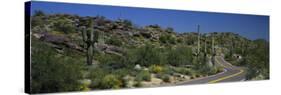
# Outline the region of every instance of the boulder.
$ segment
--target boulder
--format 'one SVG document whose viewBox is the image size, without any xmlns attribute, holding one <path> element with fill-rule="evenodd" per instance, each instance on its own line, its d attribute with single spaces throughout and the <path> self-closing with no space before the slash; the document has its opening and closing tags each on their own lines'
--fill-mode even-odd
<svg viewBox="0 0 281 95">
<path fill-rule="evenodd" d="M 148 71 L 149 69 L 145 67 L 143 67 L 144 72 L 145 71 Z"/>
<path fill-rule="evenodd" d="M 63 48 L 57 45 L 63 45 L 69 48 L 71 48 L 79 51 L 83 51 L 83 48 L 81 47 L 77 44 L 70 41 L 69 38 L 68 38 L 65 36 L 61 35 L 57 35 L 46 32 L 42 32 L 44 33 L 37 33 L 33 34 L 36 38 L 40 38 L 39 39 L 53 44 L 52 46 L 56 48 L 62 49 Z"/>
<path fill-rule="evenodd" d="M 142 69 L 140 65 L 138 64 L 136 65 L 135 65 L 134 69 L 139 70 L 141 70 Z"/>
<path fill-rule="evenodd" d="M 141 82 L 142 86 L 147 87 L 159 86 L 160 84 L 164 83 L 162 79 L 155 77 L 155 75 L 151 74 L 151 81 L 143 81 Z"/>
<path fill-rule="evenodd" d="M 122 56 L 124 51 L 122 48 L 116 46 L 105 44 L 95 44 L 95 48 L 99 51 L 104 51 L 105 53 L 114 54 L 120 56 Z"/>
<path fill-rule="evenodd" d="M 39 39 L 43 36 L 45 35 L 43 35 L 38 33 L 34 33 L 32 34 L 35 38 Z"/>
</svg>

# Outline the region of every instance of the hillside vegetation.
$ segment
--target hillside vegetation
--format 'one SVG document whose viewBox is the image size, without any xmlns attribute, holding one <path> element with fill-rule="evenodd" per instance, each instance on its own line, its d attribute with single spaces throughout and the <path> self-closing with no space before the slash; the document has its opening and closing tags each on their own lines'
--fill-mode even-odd
<svg viewBox="0 0 281 95">
<path fill-rule="evenodd" d="M 153 86 L 164 84 L 174 83 L 185 80 L 212 75 L 221 72 L 223 68 L 216 65 L 213 59 L 214 56 L 224 56 L 228 61 L 234 65 L 247 67 L 247 80 L 260 79 L 269 79 L 269 42 L 265 40 L 250 40 L 237 34 L 226 32 L 201 33 L 189 31 L 182 33 L 175 32 L 172 27 L 162 27 L 158 25 L 149 25 L 141 27 L 126 19 L 110 20 L 102 16 L 88 17 L 84 17 L 76 15 L 62 14 L 46 14 L 41 11 L 37 11 L 31 18 L 31 25 L 32 41 L 31 45 L 32 55 L 31 77 L 32 93 L 39 93 L 55 92 L 68 91 L 83 91 L 103 89 L 131 88 Z"/>
</svg>

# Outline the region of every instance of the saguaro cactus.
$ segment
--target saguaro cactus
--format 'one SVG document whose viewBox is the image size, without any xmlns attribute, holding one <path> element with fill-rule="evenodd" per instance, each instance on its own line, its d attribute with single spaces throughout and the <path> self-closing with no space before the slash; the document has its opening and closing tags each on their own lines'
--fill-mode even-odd
<svg viewBox="0 0 281 95">
<path fill-rule="evenodd" d="M 232 56 L 234 52 L 235 42 L 234 41 L 234 37 L 231 37 L 231 43 L 230 56 Z"/>
<path fill-rule="evenodd" d="M 207 36 L 203 37 L 205 38 L 204 41 L 204 53 L 207 54 Z"/>
<path fill-rule="evenodd" d="M 200 51 L 200 31 L 199 33 L 200 29 L 200 25 L 198 25 L 197 28 L 197 35 L 198 33 L 197 41 L 198 39 L 197 48 L 197 55 L 199 55 Z"/>
<path fill-rule="evenodd" d="M 86 52 L 87 60 L 87 65 L 91 65 L 92 63 L 93 57 L 93 53 L 95 41 L 96 42 L 98 41 L 94 39 L 98 39 L 97 33 L 94 32 L 93 27 L 94 29 L 93 24 L 93 19 L 89 19 L 89 22 L 87 28 L 83 27 L 82 30 L 82 36 L 84 44 L 84 48 L 88 51 Z"/>
<path fill-rule="evenodd" d="M 205 63 L 209 62 L 207 60 L 208 55 L 207 57 L 207 35 L 205 35 L 201 37 L 205 38 L 204 39 L 204 53 L 203 51 L 204 57 L 204 63 Z"/>
<path fill-rule="evenodd" d="M 211 36 L 212 40 L 212 44 L 211 42 L 212 46 L 211 59 L 212 64 L 215 64 L 215 59 L 214 59 L 216 55 L 215 46 L 215 41 L 214 36 L 216 35 L 212 34 Z"/>
<path fill-rule="evenodd" d="M 198 25 L 197 28 L 197 48 L 196 57 L 197 63 L 201 64 L 200 59 L 200 31 L 199 33 L 200 29 L 200 25 Z"/>
<path fill-rule="evenodd" d="M 215 56 L 216 52 L 215 54 L 215 50 L 214 43 L 215 45 L 214 35 L 212 35 L 212 56 Z"/>
</svg>

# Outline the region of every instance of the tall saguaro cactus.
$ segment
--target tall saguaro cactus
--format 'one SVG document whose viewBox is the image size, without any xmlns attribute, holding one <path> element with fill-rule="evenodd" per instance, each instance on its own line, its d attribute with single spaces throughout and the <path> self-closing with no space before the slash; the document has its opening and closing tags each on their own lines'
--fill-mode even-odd
<svg viewBox="0 0 281 95">
<path fill-rule="evenodd" d="M 234 52 L 235 43 L 234 42 L 234 37 L 231 37 L 231 43 L 230 56 L 232 56 Z"/>
<path fill-rule="evenodd" d="M 197 63 L 201 64 L 200 59 L 200 31 L 199 33 L 200 29 L 200 25 L 198 25 L 197 28 L 197 45 L 196 58 Z"/>
<path fill-rule="evenodd" d="M 204 63 L 207 63 L 207 56 L 208 58 L 207 53 L 207 35 L 202 36 L 204 39 L 204 50 L 203 55 L 204 53 Z"/>
<path fill-rule="evenodd" d="M 211 37 L 212 35 L 211 39 L 212 37 L 212 46 L 211 59 L 212 64 L 215 64 L 215 59 L 214 59 L 216 55 L 215 46 L 215 41 L 214 36 L 216 35 L 212 34 Z"/>
<path fill-rule="evenodd" d="M 216 55 L 215 54 L 215 49 L 214 45 L 215 41 L 214 39 L 214 35 L 212 35 L 212 56 Z"/>
<path fill-rule="evenodd" d="M 94 39 L 97 39 L 98 36 L 95 34 L 98 34 L 94 32 L 93 27 L 93 19 L 89 19 L 89 22 L 87 28 L 83 27 L 85 28 L 82 28 L 82 36 L 84 44 L 84 48 L 88 51 L 86 52 L 87 60 L 87 65 L 91 65 L 92 64 L 93 56 L 94 45 L 97 40 Z"/>
<path fill-rule="evenodd" d="M 204 41 L 204 53 L 207 54 L 207 36 L 203 37 L 205 38 Z"/>
<path fill-rule="evenodd" d="M 197 28 L 197 35 L 198 33 L 197 41 L 198 39 L 197 48 L 197 55 L 199 55 L 200 51 L 200 31 L 199 33 L 200 29 L 200 25 L 198 25 Z"/>
</svg>

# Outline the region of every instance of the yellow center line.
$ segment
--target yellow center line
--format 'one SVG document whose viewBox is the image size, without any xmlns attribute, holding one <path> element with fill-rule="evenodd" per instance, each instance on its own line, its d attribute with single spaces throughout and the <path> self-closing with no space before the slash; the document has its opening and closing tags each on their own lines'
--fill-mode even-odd
<svg viewBox="0 0 281 95">
<path fill-rule="evenodd" d="M 239 72 L 231 75 L 220 78 L 209 82 L 207 83 L 216 83 L 216 82 L 224 80 L 238 75 L 244 72 L 244 70 L 240 70 Z"/>
<path fill-rule="evenodd" d="M 229 78 L 234 77 L 244 72 L 244 70 L 240 70 L 239 72 L 231 75 L 220 78 L 219 78 L 215 80 L 213 80 L 207 83 L 215 83 Z M 222 66 L 226 68 L 227 67 L 222 64 L 216 59 L 215 59 L 217 62 L 218 63 Z"/>
</svg>

